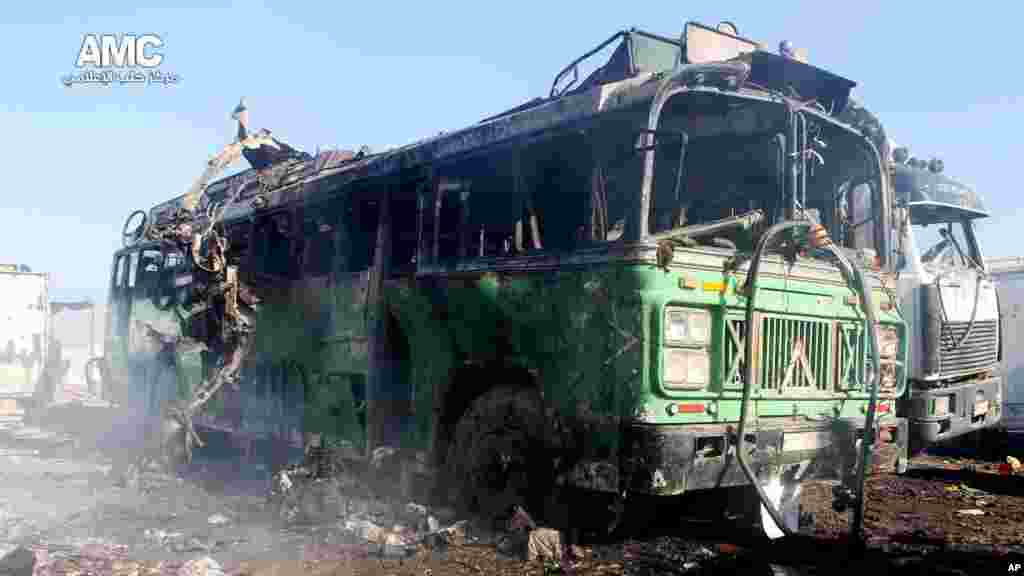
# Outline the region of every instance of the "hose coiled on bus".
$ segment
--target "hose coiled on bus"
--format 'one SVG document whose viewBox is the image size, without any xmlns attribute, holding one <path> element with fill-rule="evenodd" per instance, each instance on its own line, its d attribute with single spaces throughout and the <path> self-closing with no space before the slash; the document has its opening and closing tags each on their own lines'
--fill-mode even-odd
<svg viewBox="0 0 1024 576">
<path fill-rule="evenodd" d="M 871 292 L 866 286 L 862 271 L 845 257 L 828 237 L 823 228 L 805 214 L 804 219 L 783 221 L 768 228 L 761 236 L 751 260 L 743 287 L 747 299 L 745 317 L 749 333 L 753 333 L 756 308 L 757 284 L 761 262 L 769 244 L 773 239 L 784 232 L 800 227 L 810 227 L 809 240 L 814 247 L 828 250 L 836 260 L 850 289 L 860 296 L 860 304 L 869 325 L 872 366 L 873 370 L 868 383 L 872 392 L 865 424 L 865 431 L 873 430 L 877 397 L 877 379 L 880 372 L 880 352 L 877 333 L 874 328 L 877 324 Z M 736 447 L 737 459 L 746 478 L 755 487 L 762 502 L 771 504 L 751 466 L 744 448 L 747 416 L 754 373 L 754 338 L 748 336 L 745 340 L 745 373 L 742 396 L 740 418 L 738 424 Z M 870 444 L 862 441 L 861 465 L 857 471 L 858 506 L 855 512 L 853 532 L 859 533 L 863 510 L 862 504 L 864 465 L 869 456 Z M 765 508 L 774 522 L 784 534 L 791 535 L 792 531 L 785 525 L 778 511 L 771 505 L 766 504 Z"/>
</svg>

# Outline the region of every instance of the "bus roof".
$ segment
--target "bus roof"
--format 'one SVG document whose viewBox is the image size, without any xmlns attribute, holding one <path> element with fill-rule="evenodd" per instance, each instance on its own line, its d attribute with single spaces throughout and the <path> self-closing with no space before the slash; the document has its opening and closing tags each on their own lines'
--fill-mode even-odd
<svg viewBox="0 0 1024 576">
<path fill-rule="evenodd" d="M 687 35 L 696 30 L 703 34 L 720 34 L 705 26 L 688 23 L 682 40 L 677 41 L 634 29 L 621 31 L 565 68 L 556 79 L 550 96 L 537 99 L 454 132 L 442 134 L 379 153 L 360 157 L 334 150 L 322 152 L 310 160 L 289 160 L 273 168 L 276 174 L 274 193 L 281 205 L 295 200 L 294 195 L 282 193 L 301 184 L 332 176 L 345 175 L 344 180 L 349 181 L 395 173 L 404 169 L 431 163 L 582 121 L 605 112 L 628 108 L 652 100 L 667 71 L 676 76 L 716 63 L 688 63 L 687 54 L 698 54 L 697 50 L 687 47 Z M 779 93 L 794 87 L 804 101 L 815 97 L 834 118 L 845 109 L 854 82 L 796 60 L 761 51 L 756 43 L 729 36 L 741 44 L 733 52 L 733 61 L 742 60 L 747 65 L 749 85 L 740 87 L 736 92 L 754 96 L 769 96 L 765 89 Z M 210 202 L 219 203 L 231 198 L 242 200 L 255 195 L 259 189 L 255 170 L 250 169 L 209 184 L 204 195 Z M 571 84 L 560 92 L 556 90 L 559 79 L 581 62 L 617 40 L 619 44 L 607 62 L 577 86 Z M 176 212 L 181 203 L 183 195 L 152 207 L 149 221 L 156 222 Z M 224 219 L 229 221 L 252 212 L 248 202 L 236 202 L 225 209 Z M 693 90 L 709 89 L 697 84 Z"/>
</svg>

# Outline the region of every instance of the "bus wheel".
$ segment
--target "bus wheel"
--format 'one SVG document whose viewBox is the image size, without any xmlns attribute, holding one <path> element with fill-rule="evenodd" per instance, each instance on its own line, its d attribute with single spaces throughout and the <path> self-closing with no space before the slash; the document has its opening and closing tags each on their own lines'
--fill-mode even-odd
<svg viewBox="0 0 1024 576">
<path fill-rule="evenodd" d="M 488 391 L 473 402 L 457 423 L 448 451 L 447 466 L 452 498 L 473 513 L 478 513 L 493 521 L 505 516 L 515 505 L 523 505 L 527 510 L 540 511 L 547 491 L 554 485 L 550 477 L 552 469 L 546 450 L 543 403 L 537 391 L 523 388 L 501 387 Z"/>
</svg>

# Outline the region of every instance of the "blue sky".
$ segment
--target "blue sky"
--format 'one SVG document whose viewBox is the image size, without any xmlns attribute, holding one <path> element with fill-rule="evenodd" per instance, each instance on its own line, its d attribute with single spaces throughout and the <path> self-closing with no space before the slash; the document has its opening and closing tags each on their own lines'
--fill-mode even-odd
<svg viewBox="0 0 1024 576">
<path fill-rule="evenodd" d="M 783 38 L 809 50 L 812 63 L 857 81 L 856 94 L 882 118 L 891 137 L 923 157 L 942 156 L 948 173 L 978 188 L 996 215 L 981 226 L 987 256 L 1024 255 L 1017 215 L 1016 167 L 1024 158 L 1024 75 L 1014 72 L 1017 46 L 1013 29 L 985 28 L 990 15 L 1012 28 L 1024 13 L 1021 3 L 969 4 L 949 11 L 930 3 L 812 2 L 705 3 L 665 2 L 432 2 L 329 3 L 185 2 L 147 7 L 91 2 L 18 3 L 6 8 L 0 28 L 0 47 L 5 55 L 5 79 L 0 85 L 0 152 L 5 170 L 0 207 L 0 262 L 18 262 L 52 273 L 52 297 L 105 299 L 110 260 L 127 214 L 182 193 L 199 174 L 208 156 L 231 138 L 234 127 L 227 116 L 241 95 L 248 97 L 254 126 L 269 128 L 300 148 L 397 145 L 466 125 L 546 92 L 559 68 L 620 29 L 633 26 L 676 37 L 687 19 L 713 24 L 725 19 L 736 22 L 741 34 L 775 47 Z M 164 40 L 162 69 L 182 76 L 180 85 L 165 87 L 64 88 L 59 77 L 73 71 L 83 33 L 159 33 Z"/>
</svg>

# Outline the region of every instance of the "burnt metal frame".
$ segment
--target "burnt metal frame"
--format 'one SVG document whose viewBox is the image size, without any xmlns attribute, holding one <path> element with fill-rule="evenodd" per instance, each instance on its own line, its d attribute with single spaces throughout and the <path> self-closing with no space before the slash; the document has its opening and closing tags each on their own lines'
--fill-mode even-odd
<svg viewBox="0 0 1024 576">
<path fill-rule="evenodd" d="M 810 114 L 820 121 L 860 134 L 844 124 L 792 101 L 774 94 L 763 97 L 755 95 L 734 93 L 729 96 L 741 99 L 777 102 L 781 99 L 789 111 L 789 132 L 787 156 L 790 163 L 786 188 L 795 209 L 799 192 L 798 163 L 805 162 L 798 138 L 798 114 Z M 772 519 L 784 532 L 788 532 L 777 509 L 771 503 L 752 470 L 744 452 L 747 413 L 754 374 L 753 363 L 747 361 L 736 453 L 740 467 L 757 491 L 759 498 Z M 760 239 L 748 274 L 749 290 L 746 314 L 750 335 L 756 334 L 751 325 L 755 315 L 756 276 L 760 258 L 770 239 L 788 229 L 807 225 L 809 223 L 789 219 L 771 226 Z M 705 88 L 684 86 L 678 74 L 663 81 L 654 98 L 649 114 L 648 129 L 656 132 L 664 106 L 675 96 L 692 92 L 711 92 Z M 869 387 L 870 396 L 868 412 L 865 419 L 865 439 L 862 445 L 862 461 L 866 461 L 868 451 L 873 443 L 873 430 L 877 403 L 879 364 L 877 337 L 869 330 L 870 353 L 875 369 Z M 641 195 L 641 207 L 639 233 L 641 240 L 649 235 L 649 213 L 654 171 L 654 151 L 648 149 L 645 153 Z M 873 155 L 879 187 L 881 213 L 879 225 L 887 232 L 890 219 L 887 174 L 877 149 L 871 141 L 864 136 L 863 141 Z M 862 271 L 844 258 L 838 249 L 833 249 L 834 255 L 853 277 L 859 291 L 863 292 L 862 303 L 867 320 L 872 326 L 875 320 L 871 288 L 866 286 Z M 863 465 L 857 470 L 858 502 L 852 522 L 855 541 L 859 539 L 863 516 Z M 875 241 L 881 243 L 880 257 L 885 264 L 889 261 L 887 236 L 883 235 Z M 752 358 L 755 338 L 748 336 L 745 340 L 745 357 Z"/>
<path fill-rule="evenodd" d="M 636 28 L 629 28 L 616 33 L 593 49 L 574 60 L 557 74 L 552 84 L 549 94 L 549 98 L 558 98 L 568 93 L 579 82 L 579 64 L 593 56 L 620 38 L 625 40 L 629 54 L 629 69 L 628 73 L 630 77 L 634 76 L 638 73 L 632 37 L 638 35 L 679 46 L 682 52 L 682 44 L 677 40 L 640 30 Z M 572 81 L 561 90 L 556 90 L 559 84 L 571 71 L 573 75 Z"/>
</svg>

